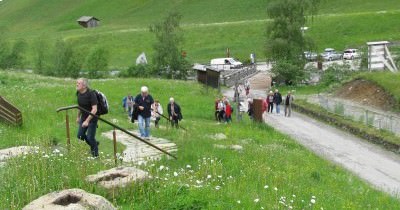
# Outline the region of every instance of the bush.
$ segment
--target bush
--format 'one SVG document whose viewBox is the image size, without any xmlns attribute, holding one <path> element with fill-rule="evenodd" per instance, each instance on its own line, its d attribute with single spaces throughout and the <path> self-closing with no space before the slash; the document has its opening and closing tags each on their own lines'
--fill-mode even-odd
<svg viewBox="0 0 400 210">
<path fill-rule="evenodd" d="M 24 68 L 25 58 L 24 54 L 25 54 L 27 47 L 27 43 L 23 40 L 17 40 L 19 41 L 15 42 L 11 51 L 11 53 L 6 56 L 5 55 L 5 60 L 2 61 L 3 66 L 1 67 L 6 68 L 17 68 L 22 69 Z"/>
<path fill-rule="evenodd" d="M 55 44 L 54 62 L 55 76 L 66 77 L 70 77 L 77 78 L 79 75 L 82 67 L 83 61 L 81 54 L 75 51 L 71 45 L 66 43 L 62 40 L 58 40 Z"/>
<path fill-rule="evenodd" d="M 147 64 L 138 64 L 140 65 L 136 65 L 132 66 L 125 70 L 120 72 L 119 77 L 134 77 L 147 78 L 157 76 L 159 76 L 157 72 L 155 67 L 151 65 Z"/>
<path fill-rule="evenodd" d="M 102 76 L 101 73 L 102 73 L 108 70 L 109 54 L 109 53 L 105 48 L 99 47 L 95 47 L 89 54 L 86 60 L 86 62 L 88 70 L 88 74 L 89 78 L 98 78 Z"/>
</svg>

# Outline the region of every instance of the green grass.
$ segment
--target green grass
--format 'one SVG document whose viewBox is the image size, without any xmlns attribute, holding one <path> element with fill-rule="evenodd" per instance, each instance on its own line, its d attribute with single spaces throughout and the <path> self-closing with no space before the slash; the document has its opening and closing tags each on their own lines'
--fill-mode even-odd
<svg viewBox="0 0 400 210">
<path fill-rule="evenodd" d="M 129 92 L 135 94 L 141 85 L 148 85 L 152 95 L 160 100 L 164 106 L 169 97 L 173 95 L 182 108 L 184 119 L 181 123 L 188 131 L 166 129 L 152 130 L 153 135 L 172 140 L 178 147 L 178 161 L 165 159 L 140 167 L 152 173 L 153 179 L 140 184 L 135 184 L 122 189 L 106 190 L 94 184 L 85 182 L 84 178 L 101 170 L 113 167 L 111 156 L 111 141 L 103 138 L 100 133 L 112 129 L 104 124 L 100 124 L 98 134 L 101 142 L 100 149 L 102 153 L 99 160 L 88 159 L 88 147 L 73 137 L 71 152 L 65 150 L 65 133 L 64 114 L 54 112 L 57 107 L 74 104 L 75 100 L 74 91 L 75 81 L 68 79 L 58 79 L 27 74 L 1 71 L 0 76 L 0 91 L 4 97 L 15 104 L 23 111 L 24 124 L 20 129 L 0 124 L 0 148 L 18 145 L 36 145 L 40 147 L 38 154 L 27 155 L 10 160 L 4 168 L 0 168 L 0 209 L 20 209 L 32 200 L 52 191 L 76 187 L 103 196 L 122 209 L 261 209 L 285 209 L 291 206 L 295 209 L 395 209 L 400 205 L 400 201 L 374 189 L 357 177 L 338 166 L 318 157 L 288 137 L 263 124 L 252 124 L 246 116 L 242 123 L 216 124 L 213 118 L 213 101 L 217 92 L 203 90 L 200 85 L 190 82 L 149 79 L 119 79 L 93 80 L 91 85 L 105 93 L 111 104 L 111 112 L 104 118 L 117 121 L 123 127 L 133 129 L 122 110 L 121 103 L 122 97 Z M 225 145 L 238 144 L 244 147 L 242 152 L 215 148 L 213 144 L 221 144 Z M 227 140 L 214 140 L 211 136 L 221 132 L 227 136 Z M 64 156 L 52 152 L 55 148 L 59 148 Z M 309 203 L 315 195 L 315 204 Z M 72 126 L 72 133 L 76 132 L 76 126 Z M 53 141 L 58 142 L 57 146 L 53 146 Z"/>
<path fill-rule="evenodd" d="M 159 0 L 147 1 L 136 0 L 132 1 L 122 0 L 107 2 L 91 1 L 37 1 L 3 1 L 0 5 L 0 29 L 6 32 L 9 39 L 14 40 L 21 38 L 26 39 L 32 48 L 34 40 L 40 37 L 45 37 L 52 44 L 58 39 L 62 38 L 70 41 L 84 54 L 96 45 L 105 46 L 110 52 L 110 69 L 121 69 L 126 68 L 134 63 L 137 56 L 142 52 L 146 52 L 149 62 L 153 54 L 152 44 L 154 40 L 153 36 L 148 30 L 148 26 L 153 23 L 162 20 L 170 9 L 174 8 L 183 15 L 182 26 L 185 36 L 183 50 L 187 51 L 189 61 L 207 63 L 212 58 L 225 56 L 226 48 L 230 48 L 232 56 L 236 57 L 242 60 L 248 59 L 250 53 L 256 53 L 258 59 L 264 60 L 263 46 L 265 41 L 266 15 L 266 2 L 259 0 L 253 1 L 223 0 L 213 1 L 174 1 L 166 5 Z M 322 1 L 319 15 L 306 25 L 310 28 L 305 32 L 316 41 L 318 52 L 328 47 L 333 47 L 340 51 L 348 47 L 363 47 L 367 41 L 382 40 L 396 41 L 400 40 L 399 29 L 393 26 L 400 24 L 400 5 L 394 0 L 364 2 L 360 0 L 350 2 L 343 0 L 339 1 Z M 94 29 L 83 29 L 74 21 L 83 14 L 90 14 L 98 17 L 102 20 L 101 27 Z M 32 68 L 34 52 L 31 48 L 27 55 L 27 67 Z M 216 23 L 231 22 L 224 25 L 196 25 L 196 24 Z M 382 9 L 388 12 L 381 14 Z"/>
</svg>

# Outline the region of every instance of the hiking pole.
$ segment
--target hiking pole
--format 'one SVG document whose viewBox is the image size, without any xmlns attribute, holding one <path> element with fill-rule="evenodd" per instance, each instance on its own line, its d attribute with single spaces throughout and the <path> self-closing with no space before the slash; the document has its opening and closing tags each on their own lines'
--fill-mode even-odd
<svg viewBox="0 0 400 210">
<path fill-rule="evenodd" d="M 161 116 L 166 119 L 170 122 L 173 121 L 169 119 L 169 118 L 164 115 L 153 109 L 151 109 Z M 179 124 L 178 125 L 179 127 L 185 131 L 187 131 L 187 129 L 186 129 Z"/>
</svg>

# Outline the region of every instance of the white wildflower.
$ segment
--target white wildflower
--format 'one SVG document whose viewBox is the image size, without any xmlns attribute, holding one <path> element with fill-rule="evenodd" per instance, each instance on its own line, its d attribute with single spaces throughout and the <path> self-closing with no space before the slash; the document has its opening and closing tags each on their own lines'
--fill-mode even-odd
<svg viewBox="0 0 400 210">
<path fill-rule="evenodd" d="M 174 172 L 174 175 L 175 177 L 179 175 L 178 174 L 177 172 Z"/>
<path fill-rule="evenodd" d="M 222 188 L 220 186 L 216 186 L 215 188 L 216 190 L 220 190 Z"/>
<path fill-rule="evenodd" d="M 240 204 L 242 202 L 239 200 L 237 200 L 237 203 Z"/>
<path fill-rule="evenodd" d="M 266 185 L 265 184 L 264 189 L 268 189 L 269 187 L 270 186 Z"/>
<path fill-rule="evenodd" d="M 207 175 L 207 179 L 211 179 L 213 177 L 211 175 Z"/>
<path fill-rule="evenodd" d="M 316 200 L 315 199 L 311 199 L 310 202 L 313 204 L 315 204 Z"/>
<path fill-rule="evenodd" d="M 260 199 L 258 198 L 257 198 L 253 200 L 255 201 L 253 202 L 258 203 Z"/>
<path fill-rule="evenodd" d="M 159 168 L 160 172 L 161 171 L 166 167 L 162 165 L 161 165 Z"/>
<path fill-rule="evenodd" d="M 60 150 L 56 149 L 54 150 L 53 151 L 54 154 L 60 153 Z"/>
<path fill-rule="evenodd" d="M 279 188 L 275 187 L 274 190 L 277 191 L 278 189 Z"/>
<path fill-rule="evenodd" d="M 191 165 L 186 165 L 186 168 L 189 169 L 191 168 Z"/>
</svg>

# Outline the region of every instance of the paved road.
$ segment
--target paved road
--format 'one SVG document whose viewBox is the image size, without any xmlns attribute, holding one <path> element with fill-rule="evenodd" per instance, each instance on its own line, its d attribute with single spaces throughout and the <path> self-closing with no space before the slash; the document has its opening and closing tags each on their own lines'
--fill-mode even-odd
<svg viewBox="0 0 400 210">
<path fill-rule="evenodd" d="M 304 115 L 297 113 L 293 113 L 293 117 L 288 118 L 269 113 L 265 119 L 266 123 L 283 133 L 287 134 L 297 141 L 317 154 L 342 166 L 368 182 L 378 189 L 382 190 L 396 197 L 400 198 L 400 156 L 385 150 L 377 146 L 337 129 L 319 122 Z"/>
</svg>

